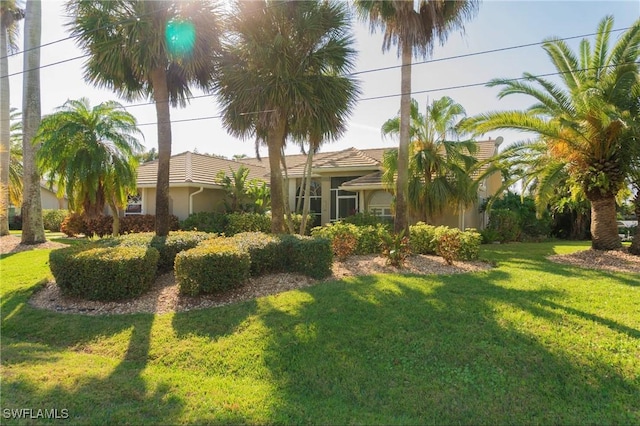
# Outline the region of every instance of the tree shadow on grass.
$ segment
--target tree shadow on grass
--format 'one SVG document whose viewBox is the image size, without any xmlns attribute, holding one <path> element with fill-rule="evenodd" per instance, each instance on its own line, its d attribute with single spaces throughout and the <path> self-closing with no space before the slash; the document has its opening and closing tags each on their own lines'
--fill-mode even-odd
<svg viewBox="0 0 640 426">
<path fill-rule="evenodd" d="M 509 289 L 492 284 L 502 275 L 497 271 L 481 276 L 416 277 L 399 279 L 389 276 L 348 279 L 349 284 L 340 297 L 333 297 L 335 284 L 321 285 L 304 290 L 313 300 L 294 312 L 286 312 L 276 306 L 262 311 L 262 319 L 272 330 L 271 344 L 265 354 L 265 361 L 278 380 L 281 404 L 275 408 L 272 421 L 290 423 L 492 423 L 553 423 L 572 424 L 588 422 L 634 423 L 640 420 L 637 402 L 640 386 L 596 351 L 587 361 L 568 352 L 571 346 L 556 347 L 552 341 L 571 331 L 562 325 L 567 318 L 554 309 L 564 295 L 555 291 Z M 566 312 L 571 315 L 598 322 L 635 340 L 638 332 L 631 327 L 577 312 Z M 531 321 L 533 330 L 518 325 L 518 321 Z M 606 340 L 613 344 L 617 336 L 612 335 Z M 548 334 L 547 329 L 554 327 L 559 329 Z"/>
<path fill-rule="evenodd" d="M 150 336 L 154 315 L 134 315 L 103 317 L 89 317 L 40 311 L 19 303 L 10 318 L 3 319 L 2 365 L 5 376 L 3 380 L 3 408 L 16 409 L 27 407 L 38 409 L 67 409 L 70 422 L 76 424 L 111 424 L 176 422 L 183 409 L 184 402 L 172 393 L 171 384 L 157 380 L 152 389 L 143 374 L 149 360 Z M 90 342 L 111 338 L 120 334 L 129 335 L 127 348 L 124 354 L 114 354 L 115 363 L 104 355 L 92 357 Z M 76 352 L 85 352 L 86 356 L 78 359 Z M 86 364 L 82 366 L 77 365 L 78 360 Z"/>
</svg>

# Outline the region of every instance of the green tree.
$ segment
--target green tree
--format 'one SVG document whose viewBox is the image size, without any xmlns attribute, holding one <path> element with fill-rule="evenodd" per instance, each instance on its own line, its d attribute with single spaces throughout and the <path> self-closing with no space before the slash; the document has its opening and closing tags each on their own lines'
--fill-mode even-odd
<svg viewBox="0 0 640 426">
<path fill-rule="evenodd" d="M 98 86 L 111 89 L 127 100 L 150 98 L 154 100 L 156 108 L 158 143 L 158 170 L 156 190 L 156 234 L 161 237 L 169 233 L 169 168 L 172 142 L 171 131 L 170 106 L 184 106 L 191 95 L 190 86 L 195 86 L 206 89 L 214 78 L 214 64 L 218 55 L 220 26 L 220 21 L 215 2 L 202 0 L 195 1 L 91 0 L 71 0 L 66 7 L 73 20 L 70 24 L 72 34 L 90 57 L 85 65 L 85 79 Z"/>
<path fill-rule="evenodd" d="M 465 113 L 464 108 L 448 96 L 433 101 L 427 106 L 425 114 L 420 113 L 417 100 L 411 99 L 410 134 L 407 201 L 414 214 L 427 222 L 442 212 L 448 206 L 458 207 L 467 205 L 475 201 L 477 192 L 471 173 L 478 160 L 474 156 L 477 151 L 477 145 L 473 140 L 460 141 L 456 126 Z M 397 189 L 396 180 L 399 175 L 399 156 L 397 150 L 388 150 L 383 157 L 383 182 L 391 189 Z M 382 127 L 382 134 L 396 136 L 400 134 L 401 119 L 400 115 L 386 121 Z M 397 208 L 397 191 L 396 193 L 396 210 Z"/>
<path fill-rule="evenodd" d="M 479 2 L 474 0 L 422 0 L 416 1 L 374 0 L 355 0 L 360 17 L 370 22 L 372 32 L 381 27 L 384 32 L 382 51 L 387 51 L 396 45 L 402 61 L 401 76 L 401 95 L 399 141 L 396 188 L 396 209 L 394 226 L 396 233 L 408 232 L 407 208 L 409 159 L 411 100 L 411 64 L 414 56 L 425 58 L 431 55 L 436 38 L 442 45 L 446 41 L 450 32 L 458 29 L 463 30 L 465 22 L 475 16 L 479 7 Z"/>
<path fill-rule="evenodd" d="M 609 50 L 609 40 L 614 19 L 609 15 L 600 22 L 593 49 L 588 39 L 581 40 L 579 54 L 575 54 L 563 40 L 547 39 L 542 46 L 559 74 L 561 85 L 525 72 L 525 82 L 506 79 L 493 80 L 490 86 L 502 86 L 499 97 L 515 94 L 528 95 L 537 101 L 525 111 L 489 112 L 468 120 L 465 127 L 481 133 L 498 129 L 514 129 L 534 133 L 546 145 L 549 155 L 559 162 L 567 165 L 569 173 L 577 178 L 591 204 L 591 231 L 593 248 L 604 250 L 615 249 L 621 246 L 616 223 L 615 197 L 623 185 L 630 166 L 633 141 L 626 130 L 633 102 L 632 88 L 638 78 L 640 51 L 640 20 L 636 21 Z"/>
<path fill-rule="evenodd" d="M 69 100 L 54 113 L 44 118 L 36 140 L 42 144 L 38 156 L 38 163 L 41 170 L 46 173 L 50 182 L 56 184 L 60 195 L 66 192 L 71 210 L 84 212 L 89 217 L 99 216 L 104 210 L 105 203 L 109 206 L 113 217 L 113 235 L 119 235 L 119 208 L 126 205 L 128 195 L 135 191 L 138 161 L 137 156 L 142 148 L 136 136 L 141 134 L 136 125 L 136 119 L 116 102 L 105 102 L 91 108 L 88 99 Z"/>
<path fill-rule="evenodd" d="M 41 24 L 42 18 L 41 11 L 42 6 L 40 0 L 28 0 L 26 5 L 24 33 L 23 84 L 23 99 L 22 103 L 23 133 L 22 145 L 23 157 L 23 201 L 21 210 L 22 220 L 22 228 L 21 243 L 26 244 L 37 244 L 46 241 L 43 224 L 40 187 L 40 174 L 36 164 L 36 160 L 39 144 L 34 142 L 41 118 L 40 64 Z"/>
<path fill-rule="evenodd" d="M 273 233 L 284 233 L 284 218 L 285 210 L 281 153 L 287 138 L 300 139 L 308 136 L 311 120 L 323 120 L 333 116 L 341 117 L 347 115 L 351 105 L 344 100 L 353 98 L 357 92 L 355 81 L 344 76 L 353 68 L 355 56 L 346 4 L 329 1 L 286 2 L 278 1 L 236 2 L 234 12 L 229 21 L 229 35 L 220 64 L 218 81 L 215 86 L 223 109 L 223 124 L 231 134 L 244 138 L 255 138 L 257 147 L 262 143 L 267 145 L 269 154 L 272 225 Z"/>
</svg>

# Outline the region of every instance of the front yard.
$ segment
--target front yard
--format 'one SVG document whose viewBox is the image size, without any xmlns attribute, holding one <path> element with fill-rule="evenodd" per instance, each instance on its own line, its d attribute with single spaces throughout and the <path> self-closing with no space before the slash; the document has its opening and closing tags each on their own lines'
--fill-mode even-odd
<svg viewBox="0 0 640 426">
<path fill-rule="evenodd" d="M 38 409 L 65 411 L 73 424 L 275 423 L 478 424 L 573 424 L 598 423 L 640 424 L 640 277 L 636 274 L 590 270 L 549 262 L 545 256 L 585 249 L 589 243 L 555 242 L 551 243 L 484 246 L 480 257 L 497 263 L 492 270 L 465 274 L 420 276 L 384 275 L 346 278 L 226 306 L 180 313 L 91 316 L 37 310 L 28 304 L 29 296 L 48 278 L 48 249 L 3 255 L 0 261 L 2 309 L 2 420 L 5 424 L 46 422 L 45 418 L 13 420 L 11 410 L 34 409 L 21 413 L 37 417 Z"/>
</svg>

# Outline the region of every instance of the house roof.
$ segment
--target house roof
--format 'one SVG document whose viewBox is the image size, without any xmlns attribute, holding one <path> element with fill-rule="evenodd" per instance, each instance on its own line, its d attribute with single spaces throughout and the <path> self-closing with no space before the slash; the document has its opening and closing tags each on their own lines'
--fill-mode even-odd
<svg viewBox="0 0 640 426">
<path fill-rule="evenodd" d="M 188 152 L 184 152 L 171 157 L 169 185 L 217 185 L 217 175 L 219 171 L 236 171 L 241 165 L 249 168 L 249 179 L 268 180 L 269 173 L 269 164 L 268 157 L 231 160 L 219 157 Z M 314 153 L 312 168 L 314 173 L 341 170 L 372 172 L 351 181 L 344 183 L 343 186 L 352 188 L 381 185 L 381 164 L 383 153 L 396 147 L 361 149 L 351 147 L 340 151 Z M 139 187 L 156 187 L 158 160 L 139 165 L 137 182 Z M 290 176 L 303 176 L 307 156 L 303 154 L 286 155 L 287 171 Z M 478 152 L 476 156 L 480 161 L 488 159 L 494 155 L 503 139 L 500 137 L 494 140 L 478 141 Z"/>
<path fill-rule="evenodd" d="M 243 165 L 249 169 L 249 179 L 256 179 L 265 180 L 266 170 L 264 167 L 243 162 L 230 160 L 218 157 L 187 152 L 185 152 L 172 156 L 170 160 L 170 169 L 169 184 L 173 185 L 190 184 L 217 185 L 217 175 L 219 171 L 231 172 L 231 170 L 235 171 Z M 137 185 L 140 187 L 155 187 L 157 181 L 158 159 L 139 166 L 138 171 Z"/>
</svg>

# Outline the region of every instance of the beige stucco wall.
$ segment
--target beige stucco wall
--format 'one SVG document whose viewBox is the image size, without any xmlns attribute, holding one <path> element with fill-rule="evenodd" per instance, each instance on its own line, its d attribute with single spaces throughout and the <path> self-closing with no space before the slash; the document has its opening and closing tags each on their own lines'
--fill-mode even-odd
<svg viewBox="0 0 640 426">
<path fill-rule="evenodd" d="M 57 199 L 56 194 L 48 189 L 41 187 L 41 199 L 42 209 L 51 209 L 55 210 L 60 209 L 67 209 L 68 205 L 67 200 L 63 199 Z"/>
<path fill-rule="evenodd" d="M 223 210 L 223 206 L 222 206 L 225 195 L 224 191 L 220 189 L 215 189 L 205 188 L 203 192 L 193 195 L 192 201 L 193 203 L 193 213 L 221 211 Z M 200 190 L 198 188 L 190 188 L 190 194 L 193 194 Z"/>
<path fill-rule="evenodd" d="M 169 192 L 169 202 L 170 214 L 176 215 L 181 220 L 186 219 L 189 215 L 189 199 L 191 194 L 200 190 L 200 187 L 195 186 L 193 187 L 170 187 Z M 197 194 L 193 196 L 193 212 L 211 212 L 220 210 L 220 204 L 224 197 L 224 191 L 217 189 L 205 188 L 202 193 Z M 156 200 L 156 192 L 155 188 L 143 188 L 141 191 L 143 198 L 143 214 L 155 214 Z"/>
</svg>

